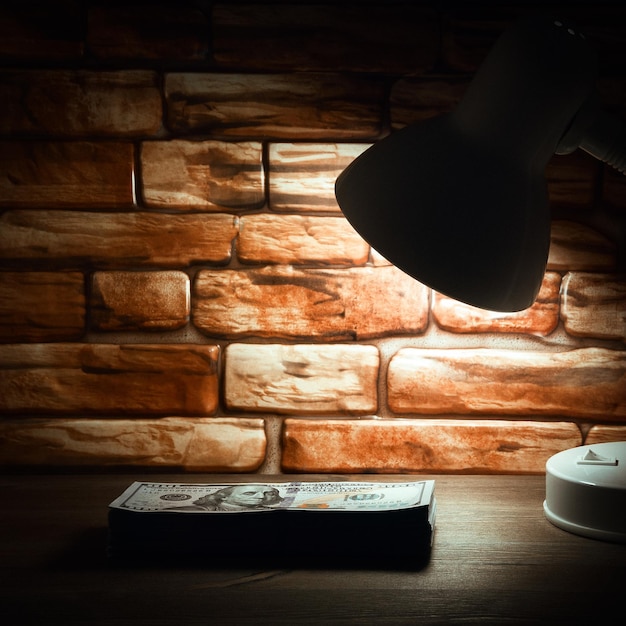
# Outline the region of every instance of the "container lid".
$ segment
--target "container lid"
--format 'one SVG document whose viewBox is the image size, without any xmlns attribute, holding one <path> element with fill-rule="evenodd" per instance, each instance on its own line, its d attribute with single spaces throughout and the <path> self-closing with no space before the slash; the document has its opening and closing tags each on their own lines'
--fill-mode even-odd
<svg viewBox="0 0 626 626">
<path fill-rule="evenodd" d="M 615 442 L 582 446 L 566 450 L 556 454 L 547 461 L 546 467 L 547 471 L 562 479 L 626 491 L 626 442 Z"/>
<path fill-rule="evenodd" d="M 573 533 L 598 539 L 626 543 L 626 442 L 613 442 L 582 446 L 566 450 L 552 456 L 546 463 L 546 498 L 544 502 L 544 511 L 548 520 L 558 527 Z"/>
</svg>

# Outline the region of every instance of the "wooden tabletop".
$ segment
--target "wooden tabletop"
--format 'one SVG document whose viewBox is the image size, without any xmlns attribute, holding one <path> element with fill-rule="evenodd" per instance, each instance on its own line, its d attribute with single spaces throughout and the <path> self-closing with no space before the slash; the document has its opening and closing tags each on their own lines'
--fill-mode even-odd
<svg viewBox="0 0 626 626">
<path fill-rule="evenodd" d="M 251 481 L 272 480 L 279 477 L 194 475 L 21 475 L 0 477 L 0 621 L 6 626 L 29 624 L 91 625 L 272 624 L 557 624 L 602 623 L 618 607 L 623 617 L 626 585 L 626 545 L 612 544 L 573 535 L 551 525 L 543 516 L 544 476 L 422 476 L 435 479 L 438 507 L 435 539 L 429 563 L 414 571 L 363 566 L 357 568 L 335 565 L 282 569 L 260 563 L 124 564 L 110 562 L 106 555 L 107 505 L 134 480 L 163 480 L 169 482 Z M 353 479 L 381 480 L 388 477 L 360 475 Z"/>
</svg>

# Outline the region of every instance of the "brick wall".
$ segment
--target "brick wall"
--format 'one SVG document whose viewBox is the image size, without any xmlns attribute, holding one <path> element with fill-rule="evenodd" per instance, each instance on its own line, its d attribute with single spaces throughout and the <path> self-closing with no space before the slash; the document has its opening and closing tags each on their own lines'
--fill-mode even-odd
<svg viewBox="0 0 626 626">
<path fill-rule="evenodd" d="M 13 469 L 125 468 L 234 472 L 439 472 L 540 473 L 551 454 L 583 443 L 626 439 L 626 282 L 624 278 L 626 179 L 580 151 L 551 161 L 547 174 L 554 214 L 549 266 L 537 303 L 520 314 L 496 314 L 465 306 L 435 293 L 396 270 L 366 245 L 342 217 L 332 193 L 335 178 L 362 150 L 391 131 L 454 107 L 498 33 L 533 3 L 328 2 L 310 3 L 25 1 L 0 12 L 0 464 Z M 568 3 L 564 8 L 543 6 L 579 23 L 601 55 L 599 89 L 607 108 L 626 118 L 626 19 L 618 3 Z"/>
</svg>

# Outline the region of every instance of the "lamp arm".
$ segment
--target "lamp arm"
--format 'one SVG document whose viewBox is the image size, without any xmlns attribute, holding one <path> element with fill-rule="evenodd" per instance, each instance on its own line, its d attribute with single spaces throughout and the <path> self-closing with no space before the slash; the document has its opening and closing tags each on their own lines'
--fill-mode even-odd
<svg viewBox="0 0 626 626">
<path fill-rule="evenodd" d="M 626 122 L 609 113 L 604 110 L 595 120 L 582 139 L 579 147 L 596 158 L 609 164 L 623 174 L 626 174 Z"/>
<path fill-rule="evenodd" d="M 582 106 L 558 144 L 556 154 L 567 154 L 579 148 L 615 168 L 622 174 L 626 174 L 626 122 L 601 108 L 597 95 L 593 94 Z"/>
</svg>

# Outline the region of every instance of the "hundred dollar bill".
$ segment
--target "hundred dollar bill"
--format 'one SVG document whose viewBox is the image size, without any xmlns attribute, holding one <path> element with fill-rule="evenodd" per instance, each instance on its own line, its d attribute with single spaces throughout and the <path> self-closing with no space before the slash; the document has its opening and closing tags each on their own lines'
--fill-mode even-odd
<svg viewBox="0 0 626 626">
<path fill-rule="evenodd" d="M 260 559 L 264 562 L 303 563 L 309 561 L 317 563 L 348 562 L 417 565 L 428 557 L 434 536 L 436 505 L 433 480 L 381 481 L 320 481 L 209 483 L 172 483 L 156 481 L 134 482 L 109 505 L 109 528 L 107 552 L 111 558 L 148 559 L 189 558 L 213 564 L 221 559 Z"/>
<path fill-rule="evenodd" d="M 269 510 L 317 511 L 330 510 L 351 512 L 397 511 L 431 505 L 433 500 L 434 480 L 383 483 L 379 482 L 296 482 L 200 484 L 194 483 L 134 482 L 117 498 L 109 505 L 110 509 L 140 512 L 173 512 L 194 514 L 207 512 L 236 513 Z"/>
</svg>

